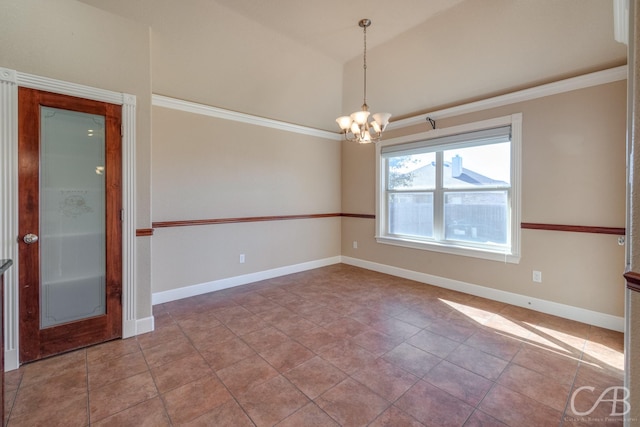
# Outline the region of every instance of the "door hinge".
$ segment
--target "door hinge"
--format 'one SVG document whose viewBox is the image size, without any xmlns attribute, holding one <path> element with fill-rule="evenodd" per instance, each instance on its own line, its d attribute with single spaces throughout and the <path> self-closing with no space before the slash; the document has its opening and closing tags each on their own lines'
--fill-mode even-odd
<svg viewBox="0 0 640 427">
<path fill-rule="evenodd" d="M 124 209 L 121 209 L 120 212 L 120 219 L 122 223 L 124 220 Z"/>
</svg>

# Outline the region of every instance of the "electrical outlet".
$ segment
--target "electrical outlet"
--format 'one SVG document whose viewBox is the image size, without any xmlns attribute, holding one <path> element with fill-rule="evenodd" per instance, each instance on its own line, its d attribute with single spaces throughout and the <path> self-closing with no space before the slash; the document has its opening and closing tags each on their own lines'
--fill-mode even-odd
<svg viewBox="0 0 640 427">
<path fill-rule="evenodd" d="M 357 249 L 358 247 L 358 243 L 357 241 L 353 241 L 353 249 Z"/>
<path fill-rule="evenodd" d="M 542 275 L 541 271 L 539 271 L 533 270 L 532 278 L 533 282 L 540 283 L 542 282 Z"/>
<path fill-rule="evenodd" d="M 239 262 L 242 263 L 240 264 L 245 263 L 245 254 L 240 254 L 239 257 Z"/>
</svg>

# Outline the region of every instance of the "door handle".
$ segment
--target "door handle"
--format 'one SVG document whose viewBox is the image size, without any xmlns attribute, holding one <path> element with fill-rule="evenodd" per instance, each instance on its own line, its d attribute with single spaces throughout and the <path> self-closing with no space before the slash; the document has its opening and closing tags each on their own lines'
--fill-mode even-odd
<svg viewBox="0 0 640 427">
<path fill-rule="evenodd" d="M 27 244 L 32 244 L 37 242 L 38 240 L 38 236 L 34 234 L 30 233 L 28 234 L 27 234 L 23 237 L 23 241 Z"/>
</svg>

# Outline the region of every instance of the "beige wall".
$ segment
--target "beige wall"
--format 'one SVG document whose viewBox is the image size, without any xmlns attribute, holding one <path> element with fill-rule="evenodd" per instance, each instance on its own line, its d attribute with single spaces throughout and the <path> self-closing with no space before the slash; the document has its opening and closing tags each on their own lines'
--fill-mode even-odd
<svg viewBox="0 0 640 427">
<path fill-rule="evenodd" d="M 253 273 L 262 273 L 270 270 L 335 257 L 340 254 L 340 218 L 324 218 L 248 223 L 214 225 L 157 229 L 153 237 L 153 292 L 173 291 L 184 287 L 203 284 Z M 239 254 L 245 254 L 247 261 L 243 264 L 239 263 Z"/>
<path fill-rule="evenodd" d="M 401 117 L 444 107 L 454 102 L 458 104 L 606 68 L 626 64 L 626 50 L 624 45 L 616 42 L 613 37 L 613 9 L 611 1 L 593 0 L 546 0 L 524 1 L 500 0 L 467 0 L 400 35 L 388 42 L 369 50 L 367 55 L 368 103 L 372 112 L 384 110 Z M 362 57 L 358 57 L 345 64 L 343 111 L 355 111 L 362 103 Z M 368 38 L 375 39 L 377 27 L 375 21 L 368 32 Z"/>
<path fill-rule="evenodd" d="M 523 116 L 522 175 L 522 222 L 615 227 L 625 227 L 625 117 L 626 83 L 622 81 L 547 97 L 494 109 L 438 121 L 440 128 L 521 112 Z M 624 296 L 622 275 L 624 268 L 624 247 L 617 245 L 617 236 L 562 232 L 522 230 L 522 256 L 519 264 L 511 264 L 386 245 L 375 243 L 374 220 L 343 218 L 342 251 L 343 255 L 524 295 L 617 316 L 624 316 Z M 375 160 L 374 147 L 343 143 L 343 212 L 375 214 Z M 426 125 L 390 132 L 385 138 L 427 131 Z M 533 269 L 542 271 L 543 282 L 535 285 L 531 279 Z M 354 250 L 351 243 L 358 240 L 358 248 Z"/>
<path fill-rule="evenodd" d="M 133 94 L 137 97 L 136 140 L 137 228 L 148 228 L 151 222 L 150 199 L 150 50 L 149 33 L 147 27 L 72 0 L 0 0 L 0 66 L 22 72 L 118 92 Z M 138 239 L 136 272 L 137 318 L 143 318 L 151 315 L 150 274 L 149 264 L 150 256 L 148 242 Z"/>
<path fill-rule="evenodd" d="M 72 0 L 0 0 L 0 38 L 0 67 L 137 95 L 137 228 L 149 228 L 152 221 L 242 216 L 279 215 L 332 212 L 374 213 L 373 147 L 345 144 L 242 124 L 154 108 L 153 158 L 151 144 L 151 91 L 180 98 L 273 118 L 328 127 L 337 111 L 355 109 L 361 101 L 361 59 L 348 63 L 344 69 L 345 101 L 342 105 L 342 66 L 211 1 L 191 0 L 194 8 L 183 8 L 173 2 L 115 1 L 99 7 L 131 8 L 134 22 Z M 157 230 L 153 238 L 138 238 L 137 287 L 139 318 L 150 314 L 151 268 L 156 291 L 342 254 L 543 298 L 622 316 L 622 304 L 617 285 L 624 258 L 613 237 L 523 230 L 522 263 L 510 265 L 374 244 L 372 220 L 348 218 Z M 623 104 L 622 83 L 616 83 L 439 122 L 439 127 L 517 112 L 524 112 L 523 221 L 613 226 L 624 225 L 624 193 L 610 189 L 624 187 L 624 137 L 619 129 Z M 491 5 L 475 12 L 453 9 L 442 17 L 443 24 L 419 27 L 371 53 L 369 70 L 371 105 L 383 105 L 390 111 L 418 111 L 440 102 L 439 89 L 459 91 L 464 99 L 476 96 L 473 88 L 464 87 L 462 73 L 456 85 L 432 84 L 438 76 L 414 78 L 427 70 L 469 69 L 460 59 L 492 42 L 501 55 L 511 54 L 502 33 L 488 32 L 469 44 L 460 39 L 461 54 L 454 57 L 439 49 L 432 36 L 453 37 L 456 27 L 448 24 L 461 17 L 461 24 L 496 8 L 503 11 L 495 19 L 513 18 L 514 25 L 534 25 L 542 19 L 538 14 L 531 24 L 514 20 L 523 10 L 500 9 L 504 2 L 493 0 Z M 567 55 L 567 63 L 581 62 L 589 33 L 581 32 L 579 46 L 573 37 L 562 42 L 562 49 L 573 48 L 572 55 L 545 47 L 543 54 Z M 620 64 L 620 47 L 594 41 L 603 66 Z M 182 259 L 195 269 L 180 279 L 168 271 L 172 259 Z M 411 67 L 376 68 L 376 61 L 407 63 L 409 54 L 415 61 Z M 569 28 L 579 28 L 579 21 L 610 22 L 608 14 L 606 21 L 588 16 L 569 17 Z M 543 271 L 544 283 L 534 288 L 530 280 L 532 267 Z M 562 69 L 550 69 L 543 75 L 529 76 L 535 82 L 562 75 Z M 212 269 L 199 267 L 208 251 L 221 264 Z M 536 57 L 509 62 L 526 72 L 527 61 Z M 247 252 L 247 264 L 237 265 L 238 251 Z M 570 257 L 549 256 L 549 248 L 560 249 Z M 257 48 L 250 42 L 257 37 L 271 42 Z M 269 249 L 274 241 L 282 242 L 277 253 Z M 199 25 L 206 14 L 215 24 Z M 172 248 L 187 248 L 174 258 Z M 356 251 L 350 247 L 353 239 L 361 244 Z M 557 33 L 558 23 L 544 23 Z M 247 69 L 260 69 L 261 73 L 243 74 Z M 571 173 L 577 165 L 586 173 Z M 494 91 L 488 84 L 480 92 Z M 192 239 L 201 242 L 188 249 Z M 225 243 L 236 240 L 225 252 Z"/>
<path fill-rule="evenodd" d="M 216 2 L 205 0 L 185 0 L 178 2 L 114 0 L 81 0 L 86 3 L 135 20 L 151 30 L 151 85 L 153 93 L 250 114 L 318 128 L 333 129 L 334 118 L 341 106 L 343 65 L 255 22 Z M 340 144 L 317 138 L 160 108 L 153 108 L 152 189 L 152 221 L 309 214 L 340 212 Z M 340 218 L 308 220 L 167 229 L 156 229 L 153 237 L 146 239 L 153 254 L 151 264 L 154 293 L 254 272 L 337 256 L 340 250 Z M 246 263 L 239 265 L 239 253 L 246 253 Z"/>
<path fill-rule="evenodd" d="M 153 108 L 153 219 L 158 221 L 340 213 L 341 142 L 158 107 Z M 153 257 L 153 292 L 159 292 L 245 274 L 334 257 L 340 255 L 340 218 L 324 218 L 169 228 L 157 228 L 152 239 Z M 240 253 L 246 254 L 246 263 L 239 264 Z"/>
<path fill-rule="evenodd" d="M 260 116 L 327 130 L 334 130 L 334 119 L 341 111 L 343 65 L 322 54 L 313 51 L 301 41 L 291 39 L 241 15 L 216 1 L 204 0 L 159 1 L 154 0 L 81 0 L 95 6 L 128 16 L 145 23 L 152 28 L 152 68 L 154 93 Z"/>
<path fill-rule="evenodd" d="M 340 109 L 342 90 L 342 65 L 323 55 L 313 52 L 301 43 L 293 41 L 246 18 L 210 0 L 188 0 L 192 7 L 184 7 L 185 0 L 166 3 L 172 8 L 163 14 L 163 21 L 153 25 L 153 92 L 251 114 L 305 125 L 317 128 L 333 130 L 335 116 Z"/>
</svg>

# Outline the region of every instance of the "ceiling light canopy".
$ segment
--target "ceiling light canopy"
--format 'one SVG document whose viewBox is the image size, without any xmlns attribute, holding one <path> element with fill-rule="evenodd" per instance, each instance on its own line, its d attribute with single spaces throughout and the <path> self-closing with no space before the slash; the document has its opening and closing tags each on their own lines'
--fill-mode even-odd
<svg viewBox="0 0 640 427">
<path fill-rule="evenodd" d="M 362 110 L 353 113 L 349 116 L 342 116 L 336 119 L 337 122 L 346 140 L 362 143 L 368 143 L 380 141 L 382 134 L 389 122 L 390 113 L 376 113 L 370 116 L 369 108 L 366 102 L 366 92 L 367 86 L 366 73 L 367 69 L 366 44 L 366 30 L 371 24 L 370 19 L 363 19 L 359 21 L 359 26 L 363 28 L 364 38 L 364 53 L 363 60 L 364 82 L 364 96 Z"/>
</svg>

